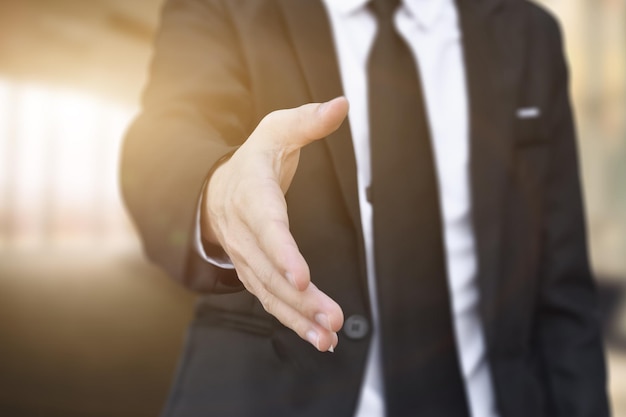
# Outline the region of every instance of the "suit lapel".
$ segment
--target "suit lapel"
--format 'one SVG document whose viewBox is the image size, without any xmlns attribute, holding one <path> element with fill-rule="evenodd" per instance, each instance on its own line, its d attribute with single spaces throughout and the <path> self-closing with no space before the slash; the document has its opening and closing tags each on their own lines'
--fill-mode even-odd
<svg viewBox="0 0 626 417">
<path fill-rule="evenodd" d="M 341 82 L 332 33 L 326 12 L 321 2 L 316 0 L 280 0 L 281 5 L 293 40 L 295 49 L 307 81 L 312 99 L 316 102 L 322 102 L 343 95 L 343 90 Z M 330 135 L 325 141 L 330 153 L 346 205 L 358 235 L 361 236 L 361 230 L 356 171 L 356 163 L 350 130 L 349 122 L 345 121 L 337 131 Z"/>
<path fill-rule="evenodd" d="M 525 43 L 523 19 L 521 8 L 514 7 L 515 0 L 456 0 L 459 8 L 470 106 L 470 176 L 473 227 L 475 231 L 478 262 L 478 282 L 481 294 L 481 313 L 488 342 L 493 339 L 493 323 L 497 309 L 497 298 L 501 253 L 503 245 L 502 222 L 505 193 L 512 173 L 513 161 L 513 127 L 519 87 L 523 76 Z M 322 102 L 343 94 L 334 44 L 326 12 L 319 0 L 279 0 L 313 101 Z M 347 208 L 360 241 L 362 241 L 357 189 L 356 164 L 348 122 L 326 140 Z"/>
<path fill-rule="evenodd" d="M 472 220 L 476 238 L 478 263 L 478 279 L 481 295 L 481 313 L 488 342 L 493 340 L 494 320 L 497 310 L 498 290 L 501 254 L 501 250 L 504 245 L 502 227 L 505 193 L 512 173 L 513 161 L 513 130 L 518 91 L 523 76 L 524 60 L 524 20 L 519 10 L 514 9 L 512 0 L 457 0 L 460 12 L 470 109 L 470 177 L 472 208 Z"/>
</svg>

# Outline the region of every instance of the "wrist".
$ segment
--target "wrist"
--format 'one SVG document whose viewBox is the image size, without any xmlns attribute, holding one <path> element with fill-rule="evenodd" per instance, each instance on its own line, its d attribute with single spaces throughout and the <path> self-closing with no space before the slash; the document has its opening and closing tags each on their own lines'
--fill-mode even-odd
<svg viewBox="0 0 626 417">
<path fill-rule="evenodd" d="M 217 217 L 216 210 L 212 209 L 211 204 L 216 202 L 220 198 L 210 194 L 215 188 L 215 181 L 219 175 L 216 175 L 227 161 L 228 161 L 234 152 L 231 152 L 219 159 L 210 170 L 202 190 L 202 195 L 200 215 L 200 226 L 201 236 L 204 243 L 212 245 L 220 246 L 221 244 L 217 236 L 217 225 L 214 223 Z"/>
</svg>

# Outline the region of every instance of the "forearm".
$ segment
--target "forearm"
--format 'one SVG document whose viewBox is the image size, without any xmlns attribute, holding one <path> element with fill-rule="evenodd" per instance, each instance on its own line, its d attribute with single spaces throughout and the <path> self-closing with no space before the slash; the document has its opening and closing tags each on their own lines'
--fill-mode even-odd
<svg viewBox="0 0 626 417">
<path fill-rule="evenodd" d="M 217 145 L 200 137 L 194 140 L 189 127 L 175 131 L 186 131 L 185 141 L 174 141 L 170 139 L 175 133 L 158 124 L 152 125 L 150 129 L 142 128 L 140 119 L 129 132 L 124 147 L 122 162 L 122 188 L 127 206 L 137 228 L 147 257 L 162 268 L 172 277 L 188 288 L 200 291 L 213 291 L 220 280 L 232 281 L 233 272 L 214 267 L 201 259 L 194 246 L 198 203 L 206 177 L 214 161 L 219 159 L 221 154 L 230 152 L 230 147 Z M 160 149 L 157 153 L 145 149 Z"/>
<path fill-rule="evenodd" d="M 234 30 L 220 2 L 189 0 L 171 0 L 166 3 L 161 24 L 156 41 L 149 82 L 143 96 L 143 111 L 128 131 L 123 148 L 121 168 L 121 182 L 124 199 L 139 232 L 148 257 L 174 278 L 190 288 L 203 291 L 214 291 L 223 277 L 226 283 L 235 275 L 231 272 L 217 280 L 210 264 L 201 259 L 194 247 L 194 236 L 198 202 L 208 174 L 218 160 L 238 147 L 249 134 L 251 102 L 243 63 L 236 44 Z"/>
</svg>

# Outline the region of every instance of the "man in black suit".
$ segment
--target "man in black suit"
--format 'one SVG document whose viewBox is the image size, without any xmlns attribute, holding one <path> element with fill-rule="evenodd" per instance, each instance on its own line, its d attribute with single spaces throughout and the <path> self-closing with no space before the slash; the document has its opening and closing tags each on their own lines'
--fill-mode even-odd
<svg viewBox="0 0 626 417">
<path fill-rule="evenodd" d="M 329 21 L 320 1 L 268 0 L 170 0 L 166 5 L 143 111 L 129 131 L 124 150 L 122 183 L 127 204 L 139 229 L 148 257 L 189 288 L 202 294 L 177 379 L 165 416 L 353 416 L 359 399 L 372 333 L 372 302 L 368 289 L 365 244 L 360 222 L 355 159 L 349 126 L 342 122 L 349 108 L 343 94 Z M 458 0 L 469 104 L 469 178 L 477 265 L 476 284 L 480 291 L 480 314 L 498 416 L 600 416 L 608 415 L 604 364 L 593 282 L 587 260 L 583 214 L 573 125 L 567 90 L 567 76 L 557 24 L 543 10 L 523 0 Z M 459 402 L 443 395 L 427 409 L 405 405 L 386 412 L 390 415 L 452 416 L 447 403 Z M 226 254 L 236 270 L 216 266 Z M 470 415 L 464 399 L 453 414 Z M 202 248 L 197 247 L 196 231 L 201 230 Z M 437 380 L 437 369 L 426 380 Z M 304 338 L 318 350 L 307 348 Z M 336 348 L 335 354 L 318 353 Z M 345 317 L 350 326 L 341 330 Z M 397 236 L 400 248 L 405 237 Z"/>
</svg>

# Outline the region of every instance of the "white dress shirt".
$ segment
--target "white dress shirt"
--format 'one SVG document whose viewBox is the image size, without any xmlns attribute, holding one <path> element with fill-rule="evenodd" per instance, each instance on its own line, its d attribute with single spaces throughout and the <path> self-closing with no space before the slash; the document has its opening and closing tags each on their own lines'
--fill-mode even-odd
<svg viewBox="0 0 626 417">
<path fill-rule="evenodd" d="M 468 105 L 460 27 L 454 0 L 403 0 L 395 18 L 396 27 L 414 54 L 419 67 L 435 157 L 443 219 L 446 260 L 457 347 L 472 417 L 497 417 L 493 388 L 486 352 L 483 329 L 479 314 L 479 290 L 477 284 L 475 242 L 472 230 L 469 179 L 469 138 Z M 376 19 L 367 8 L 367 0 L 323 0 L 331 23 L 344 93 L 350 103 L 349 118 L 357 167 L 358 192 L 366 256 L 370 297 L 372 301 L 373 333 L 366 369 L 355 417 L 385 417 L 380 357 L 380 339 L 377 331 L 378 315 L 373 245 L 372 207 L 365 194 L 371 179 L 367 91 L 367 58 L 375 37 Z M 207 258 L 202 247 L 199 226 L 197 226 L 197 248 L 206 260 L 223 267 L 233 267 L 227 261 Z"/>
</svg>

